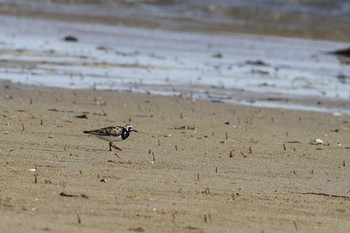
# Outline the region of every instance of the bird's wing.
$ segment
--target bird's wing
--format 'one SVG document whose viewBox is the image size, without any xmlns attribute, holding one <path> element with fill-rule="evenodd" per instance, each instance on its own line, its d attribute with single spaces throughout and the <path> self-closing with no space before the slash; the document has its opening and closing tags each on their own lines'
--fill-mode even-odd
<svg viewBox="0 0 350 233">
<path fill-rule="evenodd" d="M 114 127 L 108 127 L 104 128 L 106 133 L 109 135 L 114 136 L 118 136 L 122 134 L 122 131 L 123 127 L 121 126 L 116 126 Z"/>
<path fill-rule="evenodd" d="M 84 131 L 84 133 L 86 133 L 99 136 L 119 136 L 122 132 L 123 127 L 119 126 L 109 126 L 111 127 L 107 127 L 95 130 L 88 131 Z"/>
</svg>

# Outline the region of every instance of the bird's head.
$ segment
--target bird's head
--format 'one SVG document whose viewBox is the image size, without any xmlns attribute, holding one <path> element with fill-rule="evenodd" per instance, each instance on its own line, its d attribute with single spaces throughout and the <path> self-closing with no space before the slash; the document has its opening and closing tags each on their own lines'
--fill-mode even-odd
<svg viewBox="0 0 350 233">
<path fill-rule="evenodd" d="M 125 127 L 124 125 L 125 131 L 130 132 L 134 131 L 135 132 L 139 132 L 137 130 L 133 129 L 133 126 L 129 124 L 128 123 Z"/>
</svg>

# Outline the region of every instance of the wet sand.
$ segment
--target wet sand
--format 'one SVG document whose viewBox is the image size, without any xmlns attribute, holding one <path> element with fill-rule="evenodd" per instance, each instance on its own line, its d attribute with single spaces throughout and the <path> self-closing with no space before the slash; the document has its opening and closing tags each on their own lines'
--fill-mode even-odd
<svg viewBox="0 0 350 233">
<path fill-rule="evenodd" d="M 347 232 L 350 227 L 350 186 L 349 181 L 350 117 L 331 114 L 236 106 L 197 101 L 178 97 L 161 97 L 152 95 L 106 91 L 54 89 L 22 86 L 3 81 L 0 87 L 0 125 L 1 129 L 0 146 L 1 179 L 0 204 L 1 215 L 0 228 L 11 232 L 221 232 Z M 82 131 L 117 124 L 124 124 L 130 121 L 139 132 L 117 145 L 124 151 L 109 152 L 107 142 L 83 134 Z M 309 144 L 314 138 L 323 140 L 323 145 Z"/>
</svg>

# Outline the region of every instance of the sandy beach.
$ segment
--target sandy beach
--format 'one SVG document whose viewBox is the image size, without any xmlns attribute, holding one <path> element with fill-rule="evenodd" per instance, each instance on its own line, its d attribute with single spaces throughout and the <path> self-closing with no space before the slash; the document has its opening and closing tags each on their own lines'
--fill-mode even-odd
<svg viewBox="0 0 350 233">
<path fill-rule="evenodd" d="M 350 137 L 349 66 L 333 53 L 349 46 L 349 19 L 343 5 L 319 5 L 317 9 L 304 4 L 272 9 L 268 3 L 254 8 L 254 2 L 242 1 L 248 3 L 248 7 L 217 5 L 198 1 L 111 1 L 67 0 L 37 1 L 12 0 L 0 3 L 0 52 L 0 172 L 0 232 L 253 232 L 350 232 Z M 131 123 L 139 132 L 116 144 L 122 151 L 109 151 L 108 142 L 83 133 L 83 131 Z M 298 13 L 291 9 L 309 9 Z M 314 8 L 318 14 L 312 14 Z"/>
<path fill-rule="evenodd" d="M 55 89 L 24 86 L 2 81 L 0 89 L 1 128 L 0 147 L 1 166 L 0 227 L 8 232 L 328 232 L 347 232 L 350 227 L 350 186 L 349 182 L 350 150 L 349 117 L 336 114 L 236 106 L 197 101 L 180 97 L 161 97 L 152 95 L 107 91 Z M 130 122 L 139 132 L 131 135 L 128 139 L 116 144 L 124 150 L 108 152 L 108 142 L 83 134 L 82 131 L 112 125 L 122 125 Z"/>
</svg>

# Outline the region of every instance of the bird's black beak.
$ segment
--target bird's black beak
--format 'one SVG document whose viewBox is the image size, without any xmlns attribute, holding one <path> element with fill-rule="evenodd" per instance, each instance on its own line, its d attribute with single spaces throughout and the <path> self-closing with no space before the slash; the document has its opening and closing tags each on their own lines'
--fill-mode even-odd
<svg viewBox="0 0 350 233">
<path fill-rule="evenodd" d="M 133 129 L 130 131 L 138 132 L 138 131 Z"/>
</svg>

